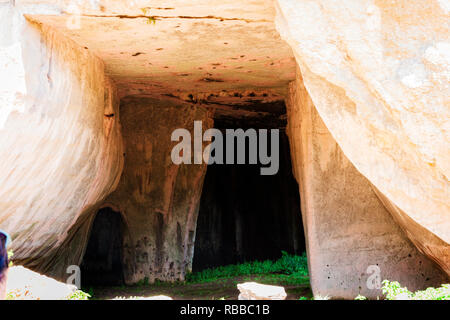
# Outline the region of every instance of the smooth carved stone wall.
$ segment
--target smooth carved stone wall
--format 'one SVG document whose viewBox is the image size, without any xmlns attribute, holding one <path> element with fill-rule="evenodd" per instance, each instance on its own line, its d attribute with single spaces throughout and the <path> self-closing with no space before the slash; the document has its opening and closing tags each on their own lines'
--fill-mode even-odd
<svg viewBox="0 0 450 320">
<path fill-rule="evenodd" d="M 447 1 L 425 1 L 345 0 L 341 1 L 323 0 L 278 0 L 277 27 L 284 39 L 291 45 L 302 72 L 305 85 L 319 114 L 346 156 L 352 163 L 389 201 L 403 213 L 402 225 L 413 242 L 450 274 L 450 99 L 450 69 L 449 16 L 450 8 Z"/>
<path fill-rule="evenodd" d="M 104 206 L 110 206 L 123 214 L 127 227 L 129 236 L 125 237 L 124 252 L 125 282 L 132 283 L 147 278 L 152 282 L 156 279 L 169 281 L 183 280 L 186 272 L 191 271 L 198 211 L 204 176 L 206 172 L 206 164 L 187 164 L 175 165 L 171 159 L 171 150 L 178 142 L 171 142 L 171 133 L 178 128 L 185 128 L 191 132 L 193 144 L 194 136 L 193 132 L 194 120 L 202 120 L 204 131 L 212 126 L 212 119 L 209 113 L 204 107 L 188 105 L 184 103 L 141 98 L 125 98 L 121 103 L 121 117 L 125 147 L 125 165 L 123 174 L 117 189 L 107 200 Z"/>
<path fill-rule="evenodd" d="M 290 93 L 287 101 L 288 115 L 288 132 L 290 139 L 294 174 L 300 186 L 303 223 L 305 230 L 311 284 L 314 294 L 327 295 L 337 298 L 353 299 L 359 294 L 372 298 L 381 297 L 381 290 L 371 289 L 374 272 L 369 266 L 374 266 L 380 270 L 380 280 L 386 279 L 399 281 L 411 290 L 422 289 L 444 283 L 448 280 L 443 272 L 416 249 L 406 237 L 374 192 L 369 181 L 361 175 L 345 156 L 318 114 L 304 86 L 299 72 L 298 80 L 290 84 Z"/>
<path fill-rule="evenodd" d="M 91 211 L 111 193 L 118 183 L 123 166 L 122 145 L 118 115 L 118 102 L 113 84 L 105 77 L 103 63 L 83 48 L 44 26 L 27 23 L 19 11 L 7 3 L 0 3 L 0 109 L 0 227 L 12 235 L 15 262 L 39 271 L 55 275 L 59 278 L 64 278 L 67 265 L 78 263 L 81 257 L 87 232 L 78 233 L 81 237 L 74 237 L 74 231 L 78 229 L 77 221 Z"/>
</svg>

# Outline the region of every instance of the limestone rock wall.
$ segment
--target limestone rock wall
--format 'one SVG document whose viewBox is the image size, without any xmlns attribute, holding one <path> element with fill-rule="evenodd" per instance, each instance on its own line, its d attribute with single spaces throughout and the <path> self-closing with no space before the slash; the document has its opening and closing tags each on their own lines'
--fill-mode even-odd
<svg viewBox="0 0 450 320">
<path fill-rule="evenodd" d="M 277 26 L 283 38 L 291 45 L 302 73 L 305 85 L 320 116 L 348 159 L 392 204 L 404 213 L 403 227 L 413 242 L 449 273 L 450 259 L 450 203 L 449 199 L 450 157 L 450 88 L 449 83 L 450 65 L 448 36 L 449 32 L 449 7 L 446 1 L 423 1 L 345 0 L 341 1 L 321 0 L 278 0 Z"/>
<path fill-rule="evenodd" d="M 290 84 L 290 96 L 287 101 L 288 115 L 288 125 L 287 129 L 290 139 L 294 173 L 300 186 L 303 222 L 305 233 L 311 283 L 314 294 L 328 295 L 334 298 L 354 299 L 359 293 L 372 299 L 382 295 L 381 290 L 376 289 L 376 268 L 380 271 L 378 281 L 386 279 L 399 281 L 411 290 L 420 289 L 441 284 L 447 280 L 446 275 L 425 256 L 420 253 L 406 237 L 372 189 L 372 185 L 353 165 L 345 156 L 323 122 L 305 88 L 299 72 L 297 81 Z"/>
<path fill-rule="evenodd" d="M 118 101 L 113 83 L 105 76 L 103 63 L 88 51 L 50 29 L 38 24 L 30 24 L 24 18 L 21 11 L 7 3 L 1 2 L 0 10 L 0 121 L 0 227 L 12 235 L 15 261 L 41 272 L 57 274 L 59 278 L 63 278 L 68 265 L 77 263 L 84 249 L 87 232 L 81 233 L 82 237 L 73 237 L 79 227 L 75 222 L 89 214 L 117 186 L 123 165 L 122 145 L 118 115 Z"/>
<path fill-rule="evenodd" d="M 124 98 L 121 103 L 121 118 L 125 149 L 125 164 L 124 171 L 117 190 L 107 198 L 104 206 L 109 206 L 122 213 L 127 226 L 124 248 L 125 283 L 131 283 L 147 278 L 152 282 L 156 279 L 169 281 L 184 280 L 185 273 L 191 270 L 199 205 L 206 168 L 206 164 L 173 164 L 171 157 L 171 150 L 178 142 L 171 142 L 171 133 L 178 128 L 184 128 L 190 131 L 193 139 L 194 120 L 202 120 L 204 131 L 212 126 L 212 120 L 208 111 L 203 107 L 176 102 L 135 97 L 137 98 Z"/>
</svg>

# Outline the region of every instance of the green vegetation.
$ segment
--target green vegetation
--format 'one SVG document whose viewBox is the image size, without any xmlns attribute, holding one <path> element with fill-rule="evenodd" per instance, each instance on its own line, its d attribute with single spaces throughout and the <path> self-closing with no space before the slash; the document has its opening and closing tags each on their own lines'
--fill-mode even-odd
<svg viewBox="0 0 450 320">
<path fill-rule="evenodd" d="M 91 295 L 81 290 L 76 290 L 75 292 L 70 295 L 67 299 L 70 300 L 90 300 L 88 299 L 92 296 Z"/>
<path fill-rule="evenodd" d="M 444 284 L 438 288 L 434 288 L 430 287 L 422 291 L 410 292 L 406 287 L 402 287 L 399 282 L 395 281 L 384 280 L 383 283 L 382 291 L 386 296 L 386 300 L 450 300 L 450 284 Z"/>
<path fill-rule="evenodd" d="M 149 284 L 149 279 L 150 278 L 146 277 L 145 278 L 141 280 L 136 283 L 136 286 L 148 286 Z"/>
<path fill-rule="evenodd" d="M 31 298 L 34 299 L 39 299 L 39 297 L 33 297 L 29 295 L 27 287 L 22 290 L 20 289 L 15 289 L 7 292 L 6 296 L 6 300 L 26 300 Z M 90 297 L 91 299 L 91 295 L 81 290 L 77 290 L 63 300 L 89 300 Z"/>
<path fill-rule="evenodd" d="M 264 278 L 265 282 L 283 284 L 303 284 L 309 281 L 306 255 L 299 256 L 295 255 L 291 255 L 283 251 L 282 253 L 282 257 L 276 261 L 267 260 L 265 261 L 256 261 L 233 265 L 222 266 L 211 269 L 206 269 L 200 272 L 191 273 L 186 276 L 187 283 L 202 283 L 214 281 L 221 279 L 239 276 L 243 276 L 258 275 Z M 256 278 L 253 277 L 253 281 L 258 281 L 258 277 Z"/>
<path fill-rule="evenodd" d="M 222 300 L 235 299 L 238 295 L 237 284 L 252 281 L 260 283 L 284 286 L 287 293 L 291 298 L 307 300 L 312 298 L 309 280 L 306 255 L 298 256 L 282 252 L 281 258 L 276 261 L 257 261 L 233 265 L 229 265 L 188 274 L 185 281 L 164 282 L 156 280 L 150 284 L 149 279 L 145 278 L 133 285 L 125 285 L 114 287 L 96 287 L 94 296 L 93 290 L 89 291 L 93 299 L 139 299 L 150 296 L 166 295 L 176 299 L 205 299 Z"/>
<path fill-rule="evenodd" d="M 10 291 L 6 293 L 6 295 L 5 300 L 15 300 L 16 297 L 14 293 Z"/>
</svg>

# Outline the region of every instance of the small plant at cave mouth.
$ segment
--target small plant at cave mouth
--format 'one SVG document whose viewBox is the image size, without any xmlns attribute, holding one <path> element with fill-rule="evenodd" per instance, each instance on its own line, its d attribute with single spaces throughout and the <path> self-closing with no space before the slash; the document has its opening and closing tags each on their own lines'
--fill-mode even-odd
<svg viewBox="0 0 450 320">
<path fill-rule="evenodd" d="M 148 277 L 144 277 L 144 278 L 140 280 L 135 284 L 138 286 L 149 286 L 150 282 L 149 283 L 149 279 Z M 159 283 L 159 281 L 157 280 L 155 280 L 154 285 L 158 285 Z"/>
</svg>

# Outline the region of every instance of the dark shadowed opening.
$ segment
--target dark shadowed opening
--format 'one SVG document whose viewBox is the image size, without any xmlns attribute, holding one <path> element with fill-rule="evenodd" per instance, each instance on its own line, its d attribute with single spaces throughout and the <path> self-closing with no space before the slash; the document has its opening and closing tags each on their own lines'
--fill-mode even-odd
<svg viewBox="0 0 450 320">
<path fill-rule="evenodd" d="M 208 166 L 203 188 L 197 225 L 193 264 L 193 271 L 199 271 L 206 268 L 257 260 L 278 259 L 283 251 L 293 254 L 302 254 L 305 250 L 305 242 L 300 207 L 300 199 L 298 185 L 292 173 L 289 143 L 283 127 L 276 123 L 275 127 L 280 127 L 279 150 L 279 172 L 274 175 L 260 175 L 260 165 L 241 164 L 225 165 L 214 164 Z M 225 128 L 248 128 L 249 123 L 224 121 L 216 121 L 215 127 L 220 129 Z M 271 124 L 251 123 L 251 128 L 268 128 Z"/>
<path fill-rule="evenodd" d="M 122 256 L 122 251 L 124 224 L 120 213 L 114 211 L 108 207 L 99 210 L 94 220 L 87 247 L 81 266 L 81 276 L 82 286 L 93 285 L 120 285 L 124 283 Z"/>
</svg>

